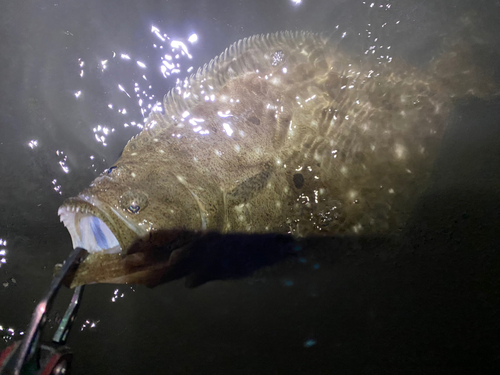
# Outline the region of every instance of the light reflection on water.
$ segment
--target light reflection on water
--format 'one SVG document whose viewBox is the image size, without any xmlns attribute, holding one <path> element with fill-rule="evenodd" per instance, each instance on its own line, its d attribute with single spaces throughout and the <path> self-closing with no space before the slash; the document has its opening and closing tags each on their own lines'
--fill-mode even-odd
<svg viewBox="0 0 500 375">
<path fill-rule="evenodd" d="M 5 343 L 8 343 L 13 340 L 20 339 L 24 333 L 22 330 L 21 330 L 0 324 L 0 336 Z M 7 261 L 8 251 L 6 247 L 7 245 L 7 240 L 0 238 L 0 268 L 7 265 Z M 17 287 L 17 280 L 13 277 L 9 277 L 6 279 L 1 280 L 2 288 Z M 5 308 L 4 303 L 1 307 Z"/>
<path fill-rule="evenodd" d="M 116 82 L 114 85 L 118 90 L 129 98 L 135 96 L 136 100 L 133 105 L 137 105 L 143 117 L 139 119 L 127 116 L 130 112 L 127 108 L 111 102 L 107 104 L 109 109 L 125 116 L 123 127 L 133 126 L 140 130 L 144 129 L 144 119 L 153 111 L 162 111 L 162 98 L 157 99 L 152 92 L 153 84 L 163 84 L 157 78 L 160 71 L 164 79 L 184 73 L 189 73 L 193 70 L 192 66 L 184 70 L 187 61 L 193 58 L 188 49 L 188 45 L 180 40 L 171 39 L 166 33 L 162 33 L 158 27 L 152 26 L 150 31 L 156 38 L 150 42 L 154 49 L 163 50 L 156 58 L 160 61 L 156 68 L 149 68 L 142 57 L 135 57 L 128 53 L 117 54 L 114 50 L 109 52 L 109 58 L 100 61 L 101 72 L 110 71 L 119 66 L 121 60 L 135 62 L 136 72 L 142 79 L 138 80 L 133 80 L 128 84 Z M 97 124 L 93 129 L 95 141 L 107 147 L 107 137 L 115 131 L 116 124 L 110 125 Z M 79 69 L 77 72 L 82 79 L 88 79 L 84 69 L 85 63 L 81 57 L 77 59 Z M 193 33 L 186 38 L 189 44 L 194 44 L 198 42 L 198 35 Z M 76 99 L 85 99 L 85 89 L 79 89 L 74 94 Z M 120 77 L 125 81 L 129 81 L 130 75 Z M 147 77 L 150 75 L 156 78 L 150 83 Z M 107 76 L 101 76 L 101 80 L 108 81 Z M 177 77 L 176 84 L 181 83 Z M 132 71 L 131 76 L 137 75 Z"/>
<path fill-rule="evenodd" d="M 7 244 L 7 240 L 2 240 L 4 239 L 0 238 L 0 267 L 1 267 L 7 263 L 7 250 L 5 247 Z"/>
</svg>

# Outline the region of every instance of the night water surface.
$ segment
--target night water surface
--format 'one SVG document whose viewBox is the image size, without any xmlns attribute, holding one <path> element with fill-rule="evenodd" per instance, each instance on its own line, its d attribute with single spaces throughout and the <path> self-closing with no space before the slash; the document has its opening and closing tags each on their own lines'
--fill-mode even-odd
<svg viewBox="0 0 500 375">
<path fill-rule="evenodd" d="M 500 230 L 500 98 L 485 99 L 472 98 L 456 100 L 428 190 L 421 196 L 410 220 L 397 238 L 358 238 L 313 240 L 298 262 L 284 263 L 238 280 L 210 282 L 193 289 L 186 288 L 182 279 L 152 289 L 123 285 L 93 285 L 86 288 L 84 299 L 68 343 L 74 352 L 73 374 L 297 374 L 458 373 L 492 373 L 500 367 Z M 491 76 L 491 82 L 499 82 L 500 30 L 500 1 L 333 0 L 203 1 L 2 1 L 0 6 L 0 338 L 0 350 L 21 338 L 37 302 L 50 284 L 54 264 L 64 261 L 72 247 L 69 235 L 56 213 L 64 199 L 77 194 L 105 169 L 113 165 L 127 141 L 141 130 L 147 114 L 180 79 L 184 79 L 235 41 L 248 36 L 286 30 L 303 30 L 329 33 L 349 54 L 383 60 L 402 59 L 422 69 L 443 52 L 443 43 L 470 29 L 468 43 L 477 43 L 477 61 Z M 70 292 L 66 290 L 55 310 L 62 314 Z"/>
</svg>

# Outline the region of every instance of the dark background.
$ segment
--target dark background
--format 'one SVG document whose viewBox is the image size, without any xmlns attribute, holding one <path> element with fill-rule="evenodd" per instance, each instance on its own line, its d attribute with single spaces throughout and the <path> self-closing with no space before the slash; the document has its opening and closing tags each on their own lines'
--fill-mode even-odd
<svg viewBox="0 0 500 375">
<path fill-rule="evenodd" d="M 429 190 L 422 196 L 411 220 L 398 238 L 356 239 L 312 241 L 304 251 L 305 263 L 293 262 L 258 272 L 254 277 L 236 281 L 213 282 L 188 290 L 180 280 L 151 290 L 141 287 L 102 285 L 89 286 L 69 343 L 75 353 L 74 374 L 199 373 L 283 374 L 356 373 L 496 373 L 500 368 L 500 254 L 500 99 L 486 101 L 475 99 L 458 102 L 449 120 L 449 126 Z M 288 29 L 332 32 L 337 28 L 348 33 L 342 45 L 354 54 L 361 54 L 377 35 L 379 44 L 391 45 L 391 53 L 423 68 L 440 51 L 443 40 L 454 37 L 461 17 L 473 14 L 490 51 L 499 52 L 499 1 L 376 1 L 371 9 L 371 1 L 304 1 L 296 6 L 291 0 L 259 1 L 209 0 L 201 1 L 0 1 L 0 238 L 7 241 L 0 274 L 0 350 L 21 337 L 35 304 L 49 285 L 54 264 L 62 261 L 70 251 L 71 240 L 55 213 L 62 200 L 82 190 L 100 172 L 115 161 L 127 140 L 140 129 L 123 126 L 123 122 L 142 121 L 136 98 L 130 99 L 116 88 L 119 83 L 130 90 L 144 73 L 152 87 L 147 91 L 159 99 L 175 84 L 175 78 L 164 79 L 159 72 L 159 51 L 151 46 L 159 41 L 151 31 L 151 25 L 188 44 L 193 60 L 182 59 L 182 79 L 188 66 L 200 66 L 236 40 L 250 35 Z M 107 139 L 107 147 L 95 141 L 93 130 L 99 123 L 117 129 Z M 111 58 L 113 52 L 130 54 L 132 62 Z M 59 164 L 66 154 L 69 171 L 66 175 Z M 192 45 L 185 40 L 194 32 L 200 40 Z M 83 79 L 79 75 L 78 58 L 85 62 Z M 143 61 L 149 68 L 140 71 L 133 60 Z M 100 61 L 109 59 L 109 68 L 102 73 Z M 493 59 L 480 62 L 493 68 L 499 61 Z M 118 114 L 116 107 L 127 107 L 127 115 Z M 39 141 L 35 149 L 27 145 L 32 139 Z M 61 186 L 62 196 L 53 187 Z M 80 99 L 73 95 L 81 89 Z"/>
</svg>

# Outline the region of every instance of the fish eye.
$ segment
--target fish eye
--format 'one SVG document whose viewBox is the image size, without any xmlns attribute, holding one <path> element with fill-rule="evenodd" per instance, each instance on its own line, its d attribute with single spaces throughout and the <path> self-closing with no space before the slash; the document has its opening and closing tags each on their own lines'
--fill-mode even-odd
<svg viewBox="0 0 500 375">
<path fill-rule="evenodd" d="M 147 207 L 148 203 L 148 198 L 146 194 L 142 192 L 129 190 L 124 193 L 121 197 L 120 202 L 122 208 L 128 212 L 134 214 L 138 214 L 142 210 Z"/>
<path fill-rule="evenodd" d="M 107 173 L 110 174 L 111 174 L 112 171 L 118 167 L 115 166 L 111 166 L 111 167 L 107 169 Z"/>
<path fill-rule="evenodd" d="M 139 212 L 140 210 L 140 206 L 136 204 L 131 204 L 127 209 L 130 213 L 134 213 L 135 214 Z"/>
</svg>

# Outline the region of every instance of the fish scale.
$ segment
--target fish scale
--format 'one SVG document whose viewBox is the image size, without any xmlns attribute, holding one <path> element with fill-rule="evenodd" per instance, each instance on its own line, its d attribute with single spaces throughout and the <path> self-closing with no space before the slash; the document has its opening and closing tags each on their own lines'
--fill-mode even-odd
<svg viewBox="0 0 500 375">
<path fill-rule="evenodd" d="M 151 113 L 142 132 L 129 141 L 114 168 L 97 178 L 89 188 L 64 203 L 59 212 L 75 243 L 85 247 L 78 233 L 82 218 L 94 215 L 109 231 L 96 231 L 100 237 L 96 243 L 118 242 L 123 254 L 137 238 L 155 231 L 168 229 L 207 230 L 226 232 L 264 233 L 268 232 L 289 233 L 295 236 L 349 234 L 387 234 L 395 232 L 405 223 L 418 195 L 426 187 L 452 105 L 450 85 L 443 85 L 432 70 L 420 71 L 396 59 L 391 63 L 351 59 L 319 35 L 305 32 L 282 32 L 273 34 L 252 36 L 235 43 L 164 96 L 164 111 Z M 131 270 L 114 254 L 107 254 L 108 249 L 94 249 L 75 278 L 74 285 L 95 282 L 148 282 L 147 267 Z M 111 231 L 115 237 L 114 242 L 101 236 Z M 161 268 L 157 263 L 154 272 Z"/>
</svg>

